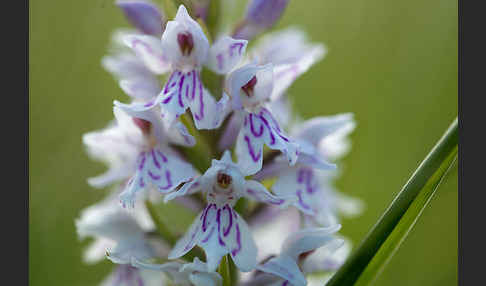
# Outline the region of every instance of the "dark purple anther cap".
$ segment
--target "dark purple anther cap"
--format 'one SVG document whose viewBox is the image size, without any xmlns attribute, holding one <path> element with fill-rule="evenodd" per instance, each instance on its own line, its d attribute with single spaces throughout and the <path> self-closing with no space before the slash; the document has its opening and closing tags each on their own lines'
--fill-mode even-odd
<svg viewBox="0 0 486 286">
<path fill-rule="evenodd" d="M 186 56 L 190 55 L 194 46 L 194 43 L 192 35 L 189 33 L 181 33 L 177 35 L 177 39 L 181 52 L 184 56 Z"/>
<path fill-rule="evenodd" d="M 116 1 L 117 6 L 121 8 L 124 14 L 127 19 L 132 25 L 143 33 L 152 35 L 157 36 L 161 36 L 163 32 L 165 25 L 165 20 L 163 15 L 160 11 L 157 6 L 151 3 L 146 1 L 136 0 Z"/>
</svg>

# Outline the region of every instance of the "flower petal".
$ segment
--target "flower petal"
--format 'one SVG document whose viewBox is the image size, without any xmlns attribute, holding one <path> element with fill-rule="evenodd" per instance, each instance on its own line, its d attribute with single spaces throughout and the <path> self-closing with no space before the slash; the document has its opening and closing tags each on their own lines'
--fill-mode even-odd
<svg viewBox="0 0 486 286">
<path fill-rule="evenodd" d="M 133 0 L 131 1 L 116 1 L 117 6 L 121 8 L 124 13 L 126 18 L 131 22 L 131 24 L 144 33 L 156 36 L 161 36 L 163 27 L 163 16 L 159 10 L 157 6 L 149 2 Z"/>
<path fill-rule="evenodd" d="M 277 205 L 283 207 L 293 202 L 293 196 L 284 198 L 282 197 L 277 197 L 271 194 L 262 184 L 254 180 L 250 180 L 245 182 L 245 191 L 244 196 L 250 199 L 269 204 Z"/>
<path fill-rule="evenodd" d="M 242 218 L 233 209 L 233 214 L 236 214 L 235 225 L 235 232 L 230 234 L 230 238 L 225 240 L 230 246 L 234 245 L 230 252 L 233 260 L 240 271 L 247 272 L 255 269 L 257 263 L 256 259 L 257 251 L 256 245 L 251 233 L 250 229 L 244 219 Z"/>
<path fill-rule="evenodd" d="M 140 153 L 137 165 L 137 170 L 134 176 L 131 178 L 122 194 L 120 195 L 120 199 L 123 205 L 133 207 L 135 201 L 135 197 L 139 191 L 146 188 L 146 187 L 153 186 L 159 191 L 163 193 L 168 193 L 177 187 L 181 183 L 187 181 L 196 175 L 195 171 L 192 166 L 173 155 L 167 150 L 163 150 L 159 148 L 154 148 L 149 151 Z"/>
<path fill-rule="evenodd" d="M 218 148 L 220 151 L 228 149 L 230 149 L 235 142 L 241 127 L 243 120 L 243 119 L 240 112 L 236 112 L 231 114 L 228 122 L 222 134 L 218 143 Z"/>
<path fill-rule="evenodd" d="M 279 176 L 277 180 L 272 187 L 273 192 L 280 197 L 293 195 L 297 200 L 293 203 L 297 208 L 306 214 L 311 215 L 315 215 L 318 213 L 330 208 L 330 203 L 322 204 L 318 197 L 322 197 L 322 193 L 320 188 L 320 184 L 312 168 L 304 166 L 299 166 L 283 171 Z"/>
<path fill-rule="evenodd" d="M 186 72 L 196 68 L 200 68 L 207 59 L 207 57 L 209 46 L 209 42 L 199 24 L 190 17 L 186 9 L 183 5 L 180 5 L 175 18 L 173 21 L 168 21 L 166 28 L 162 36 L 161 46 L 164 54 L 170 61 L 176 69 L 180 69 Z M 189 35 L 192 40 L 190 50 L 183 52 L 179 44 L 178 38 L 180 34 Z"/>
<path fill-rule="evenodd" d="M 238 268 L 243 272 L 251 271 L 256 266 L 256 254 L 257 250 L 249 229 L 245 221 L 228 205 L 221 207 L 217 207 L 216 204 L 209 204 L 204 211 L 199 214 L 184 237 L 179 240 L 169 255 L 169 259 L 177 258 L 185 254 L 197 244 L 203 248 L 206 254 L 208 270 L 212 271 L 216 270 L 223 256 L 229 253 Z"/>
<path fill-rule="evenodd" d="M 274 88 L 271 95 L 271 100 L 273 101 L 278 99 L 287 89 L 293 82 L 297 77 L 304 73 L 316 62 L 323 58 L 326 52 L 326 51 L 323 45 L 317 45 L 309 51 L 295 62 L 290 64 L 286 64 L 276 65 L 274 69 Z"/>
<path fill-rule="evenodd" d="M 295 286 L 305 286 L 307 283 L 305 277 L 300 270 L 295 260 L 287 256 L 279 256 L 271 259 L 262 265 L 258 265 L 257 269 L 264 272 L 273 274 L 282 278 L 288 281 Z M 286 285 L 284 282 L 282 285 Z"/>
<path fill-rule="evenodd" d="M 120 166 L 122 167 L 108 169 L 108 171 L 100 175 L 93 177 L 88 178 L 87 182 L 91 186 L 97 188 L 103 188 L 113 183 L 130 177 L 130 175 L 134 173 L 133 172 L 132 168 L 127 168 L 127 166 Z"/>
<path fill-rule="evenodd" d="M 264 103 L 269 99 L 272 93 L 273 85 L 273 65 L 271 64 L 263 65 L 247 64 L 231 72 L 226 81 L 226 85 L 228 88 L 232 98 L 232 105 L 235 110 L 241 109 L 243 106 L 248 110 L 252 110 Z M 252 87 L 250 93 L 246 93 L 242 88 L 250 82 L 254 77 L 256 81 Z"/>
<path fill-rule="evenodd" d="M 103 67 L 114 75 L 119 81 L 119 85 L 126 94 L 134 98 L 145 100 L 147 100 L 159 94 L 161 87 L 159 81 L 156 77 L 134 53 L 123 52 L 119 52 L 112 55 L 106 56 L 102 59 L 102 63 Z"/>
<path fill-rule="evenodd" d="M 139 77 L 134 79 L 123 79 L 118 82 L 122 90 L 128 95 L 134 98 L 144 100 L 149 100 L 159 94 L 161 90 L 161 87 L 158 81 L 152 77 L 148 78 L 143 78 Z"/>
<path fill-rule="evenodd" d="M 124 43 L 134 51 L 136 55 L 140 58 L 151 71 L 157 74 L 162 74 L 168 71 L 171 67 L 169 62 L 167 58 L 162 49 L 161 41 L 156 37 L 148 35 L 139 35 L 131 34 L 129 35 L 125 35 L 123 38 Z"/>
<path fill-rule="evenodd" d="M 319 142 L 326 137 L 338 132 L 342 129 L 348 129 L 350 125 L 354 126 L 355 125 L 352 113 L 345 113 L 332 116 L 327 116 L 315 117 L 300 124 L 295 126 L 292 133 L 291 133 L 293 137 L 302 139 L 308 142 L 314 146 L 318 146 Z"/>
<path fill-rule="evenodd" d="M 187 231 L 185 235 L 178 240 L 175 245 L 170 252 L 167 259 L 175 259 L 180 257 L 184 255 L 192 249 L 197 243 L 201 235 L 201 226 L 202 222 L 201 221 L 203 216 L 207 211 L 208 205 L 204 210 L 200 212 Z"/>
<path fill-rule="evenodd" d="M 157 106 L 157 99 L 144 103 L 135 102 L 130 104 L 125 104 L 115 100 L 114 103 L 114 109 L 122 110 L 132 117 L 147 120 L 152 124 L 152 128 L 154 135 L 159 143 L 164 145 L 170 142 L 177 144 L 188 146 L 193 146 L 195 143 L 194 137 L 187 133 L 187 129 L 179 127 L 179 125 L 174 128 L 174 126 L 167 131 L 167 129 L 158 115 Z M 175 133 L 179 131 L 179 135 Z"/>
<path fill-rule="evenodd" d="M 276 121 L 267 109 L 261 108 L 258 114 L 250 113 L 246 115 L 244 122 L 237 140 L 236 149 L 238 156 L 238 163 L 246 175 L 253 174 L 260 170 L 262 165 L 262 160 L 263 144 L 266 144 L 270 149 L 279 150 L 285 154 L 290 165 L 296 164 L 299 146 L 292 140 L 287 137 L 283 132 Z"/>
<path fill-rule="evenodd" d="M 167 202 L 176 198 L 189 195 L 202 191 L 204 186 L 202 182 L 202 177 L 198 177 L 193 180 L 188 182 L 187 182 L 179 189 L 166 195 L 163 202 Z"/>
<path fill-rule="evenodd" d="M 228 36 L 222 36 L 212 45 L 209 51 L 208 60 L 207 64 L 208 68 L 215 72 L 219 74 L 226 74 L 230 71 L 239 63 L 243 56 L 245 52 L 248 41 L 244 40 L 237 40 L 232 38 Z"/>
<path fill-rule="evenodd" d="M 179 71 L 174 71 L 171 75 L 157 101 L 159 102 L 163 113 L 164 120 L 171 126 L 180 115 L 184 114 L 188 106 L 191 110 L 196 128 L 201 129 L 213 129 L 218 127 L 222 123 L 225 114 L 223 113 L 224 103 L 228 98 L 224 96 L 218 104 L 214 99 L 209 92 L 203 86 L 198 71 L 193 70 L 186 73 Z"/>
<path fill-rule="evenodd" d="M 296 262 L 300 254 L 316 249 L 322 246 L 332 242 L 336 239 L 332 234 L 336 233 L 342 226 L 338 224 L 329 227 L 323 228 L 308 228 L 294 233 L 289 236 L 284 242 L 282 247 L 281 254 L 290 257 Z"/>
<path fill-rule="evenodd" d="M 343 237 L 337 236 L 339 238 L 336 238 L 323 247 L 318 248 L 312 253 L 305 258 L 302 263 L 302 269 L 304 273 L 308 273 L 324 271 L 335 271 L 342 265 L 349 255 L 351 251 L 351 244 L 349 239 Z"/>
</svg>

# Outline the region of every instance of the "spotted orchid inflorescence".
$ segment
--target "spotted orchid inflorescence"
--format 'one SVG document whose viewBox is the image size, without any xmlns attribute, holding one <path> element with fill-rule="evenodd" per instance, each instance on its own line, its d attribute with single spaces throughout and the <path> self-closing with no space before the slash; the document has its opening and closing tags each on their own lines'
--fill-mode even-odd
<svg viewBox="0 0 486 286">
<path fill-rule="evenodd" d="M 353 115 L 348 113 L 302 121 L 291 108 L 287 90 L 293 82 L 327 54 L 324 45 L 309 42 L 301 30 L 293 28 L 265 35 L 248 49 L 249 41 L 268 30 L 280 17 L 289 2 L 279 0 L 251 0 L 243 21 L 235 24 L 233 32 L 214 26 L 214 5 L 223 5 L 217 0 L 190 1 L 172 12 L 171 5 L 160 7 L 148 1 L 126 0 L 115 2 L 135 29 L 118 30 L 114 34 L 109 54 L 102 59 L 103 67 L 112 74 L 131 101 L 125 104 L 115 99 L 113 109 L 115 120 L 102 130 L 86 133 L 82 140 L 92 158 L 108 163 L 108 171 L 87 181 L 95 188 L 114 187 L 106 199 L 84 210 L 76 224 L 80 238 L 91 236 L 96 240 L 85 253 L 85 262 L 95 262 L 105 256 L 118 266 L 101 284 L 110 285 L 307 285 L 307 274 L 335 271 L 342 264 L 350 249 L 350 241 L 339 234 L 341 214 L 356 215 L 363 209 L 360 201 L 340 193 L 333 185 L 340 171 L 337 161 L 350 147 L 348 136 L 355 126 Z M 179 216 L 193 216 L 193 221 L 185 230 Z"/>
</svg>

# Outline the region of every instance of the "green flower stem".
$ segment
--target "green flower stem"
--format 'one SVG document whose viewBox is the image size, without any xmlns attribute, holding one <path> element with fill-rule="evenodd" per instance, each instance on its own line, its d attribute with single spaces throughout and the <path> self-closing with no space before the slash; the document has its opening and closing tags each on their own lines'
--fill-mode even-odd
<svg viewBox="0 0 486 286">
<path fill-rule="evenodd" d="M 145 200 L 145 204 L 150 215 L 155 225 L 156 225 L 157 231 L 162 237 L 171 247 L 175 245 L 177 239 L 170 231 L 163 221 L 160 219 L 154 206 L 149 200 Z"/>
<path fill-rule="evenodd" d="M 180 116 L 181 121 L 186 127 L 191 135 L 193 135 L 196 141 L 196 145 L 190 148 L 178 146 L 173 146 L 178 150 L 185 155 L 186 160 L 192 164 L 199 172 L 203 173 L 210 167 L 211 159 L 215 157 L 213 157 L 215 145 L 213 149 L 206 139 L 194 126 L 192 121 L 186 113 Z"/>
<path fill-rule="evenodd" d="M 455 155 L 457 151 L 458 141 L 458 124 L 456 118 L 443 136 L 419 166 L 412 176 L 382 216 L 359 246 L 335 274 L 326 285 L 333 286 L 353 285 L 358 280 L 380 248 L 392 233 L 403 217 L 429 181 L 438 172 L 445 161 Z"/>
<path fill-rule="evenodd" d="M 221 19 L 220 15 L 221 15 L 222 4 L 222 0 L 211 0 L 209 4 L 208 14 L 206 22 L 207 22 L 207 26 L 209 34 L 210 34 L 213 39 L 216 37 Z"/>
<path fill-rule="evenodd" d="M 222 286 L 231 286 L 231 276 L 228 258 L 228 255 L 225 255 L 222 259 L 220 264 L 219 267 L 218 272 L 221 276 L 223 280 L 223 282 Z"/>
</svg>

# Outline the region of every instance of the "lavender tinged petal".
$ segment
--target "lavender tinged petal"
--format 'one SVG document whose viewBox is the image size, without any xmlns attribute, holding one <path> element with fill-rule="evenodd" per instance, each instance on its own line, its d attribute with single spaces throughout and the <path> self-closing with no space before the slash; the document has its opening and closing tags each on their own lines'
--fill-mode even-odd
<svg viewBox="0 0 486 286">
<path fill-rule="evenodd" d="M 221 151 L 228 149 L 232 148 L 231 147 L 235 142 L 239 132 L 242 121 L 242 119 L 240 115 L 239 117 L 239 113 L 233 113 L 222 135 L 218 144 L 218 149 Z"/>
<path fill-rule="evenodd" d="M 279 20 L 285 9 L 289 1 L 290 0 L 254 0 L 249 3 L 246 18 L 247 20 L 259 25 L 260 27 L 268 28 L 275 24 L 277 20 Z"/>
<path fill-rule="evenodd" d="M 249 3 L 244 23 L 239 28 L 234 35 L 235 38 L 244 39 L 249 39 L 260 33 L 264 30 L 269 28 L 275 24 L 279 20 L 283 13 L 289 1 L 290 0 L 254 0 Z"/>
<path fill-rule="evenodd" d="M 146 34 L 157 36 L 162 36 L 163 28 L 165 21 L 164 17 L 159 10 L 155 5 L 149 2 L 135 0 L 137 1 L 118 1 L 117 4 L 122 10 L 125 16 L 130 23 L 142 32 Z"/>
</svg>

